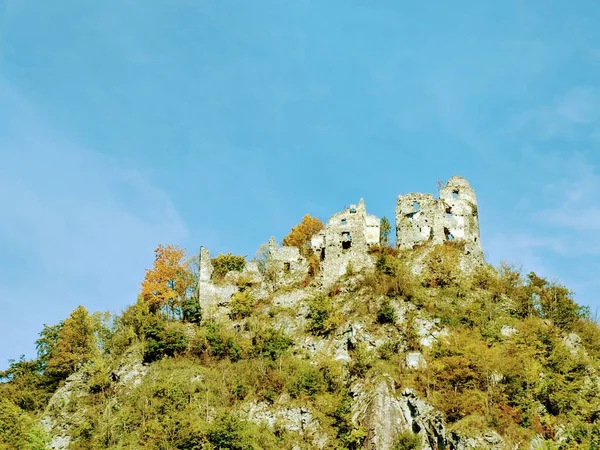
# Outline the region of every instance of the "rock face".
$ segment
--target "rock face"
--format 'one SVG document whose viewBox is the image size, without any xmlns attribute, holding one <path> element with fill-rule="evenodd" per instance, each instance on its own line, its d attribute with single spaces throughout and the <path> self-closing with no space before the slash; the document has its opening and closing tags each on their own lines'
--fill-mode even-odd
<svg viewBox="0 0 600 450">
<path fill-rule="evenodd" d="M 394 381 L 386 377 L 376 381 L 374 380 L 370 383 L 359 383 L 353 387 L 352 392 L 355 399 L 353 406 L 353 422 L 361 426 L 367 434 L 363 449 L 369 449 L 388 450 L 393 448 L 395 439 L 402 431 L 410 430 L 411 425 L 404 413 L 402 402 L 395 397 Z"/>
<path fill-rule="evenodd" d="M 477 261 L 483 261 L 483 253 L 481 248 L 478 218 L 478 209 L 475 193 L 466 179 L 455 175 L 439 191 L 439 199 L 436 200 L 432 194 L 413 193 L 399 196 L 397 201 L 396 212 L 396 241 L 399 248 L 404 249 L 411 249 L 418 245 L 425 243 L 439 244 L 455 240 L 465 243 L 465 254 Z"/>
<path fill-rule="evenodd" d="M 71 441 L 71 429 L 80 419 L 80 415 L 69 412 L 69 406 L 74 397 L 87 395 L 87 386 L 84 371 L 78 371 L 67 378 L 64 385 L 57 390 L 52 397 L 49 403 L 45 414 L 40 423 L 42 427 L 52 438 L 49 447 L 52 450 L 67 450 Z"/>
<path fill-rule="evenodd" d="M 367 435 L 362 448 L 369 450 L 392 450 L 400 434 L 407 432 L 411 432 L 417 435 L 421 441 L 423 450 L 436 450 L 440 449 L 461 450 L 472 450 L 479 449 L 498 450 L 502 449 L 504 443 L 501 437 L 494 432 L 488 433 L 476 438 L 466 438 L 453 433 L 447 433 L 445 427 L 442 415 L 430 405 L 419 399 L 411 389 L 404 389 L 401 395 L 397 395 L 393 380 L 388 376 L 384 376 L 377 380 L 370 380 L 356 384 L 351 391 L 354 397 L 353 410 L 353 421 L 364 429 Z"/>
</svg>

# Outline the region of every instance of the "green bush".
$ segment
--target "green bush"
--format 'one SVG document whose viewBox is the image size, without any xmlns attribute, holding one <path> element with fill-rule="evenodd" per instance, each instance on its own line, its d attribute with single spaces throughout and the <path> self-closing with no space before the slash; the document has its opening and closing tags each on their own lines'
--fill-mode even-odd
<svg viewBox="0 0 600 450">
<path fill-rule="evenodd" d="M 308 331 L 317 336 L 326 336 L 336 328 L 336 322 L 333 309 L 332 299 L 327 296 L 321 295 L 308 300 Z"/>
<path fill-rule="evenodd" d="M 230 301 L 230 318 L 234 320 L 238 320 L 249 317 L 252 313 L 254 304 L 254 299 L 251 294 L 246 291 L 242 292 L 238 292 L 233 295 Z"/>
<path fill-rule="evenodd" d="M 244 270 L 246 263 L 245 256 L 240 256 L 234 255 L 230 253 L 225 254 L 219 254 L 216 258 L 212 259 L 213 269 L 214 269 L 212 277 L 219 280 L 224 278 L 230 271 L 235 271 L 240 272 Z"/>
<path fill-rule="evenodd" d="M 377 322 L 380 324 L 392 324 L 396 322 L 397 318 L 396 312 L 388 299 L 384 299 L 381 303 L 379 308 L 377 312 Z"/>
<path fill-rule="evenodd" d="M 294 341 L 282 332 L 276 329 L 269 328 L 260 332 L 256 333 L 252 340 L 255 351 L 258 355 L 269 357 L 273 361 L 278 359 L 293 345 Z"/>
<path fill-rule="evenodd" d="M 158 317 L 154 316 L 153 320 L 146 326 L 144 332 L 146 341 L 145 345 L 143 358 L 144 362 L 149 363 L 160 359 L 165 356 L 174 356 L 182 353 L 187 350 L 187 339 L 183 329 L 183 324 L 175 322 L 171 323 L 166 323 Z"/>
<path fill-rule="evenodd" d="M 420 437 L 412 432 L 407 430 L 398 435 L 394 442 L 393 450 L 422 450 L 422 442 Z"/>
<path fill-rule="evenodd" d="M 211 426 L 206 435 L 206 439 L 215 449 L 240 450 L 253 450 L 257 448 L 254 443 L 253 434 L 254 436 L 254 425 L 249 423 L 229 414 L 226 414 L 219 417 Z"/>
<path fill-rule="evenodd" d="M 202 317 L 202 313 L 199 301 L 197 297 L 191 297 L 184 300 L 181 305 L 182 313 L 182 317 L 183 321 L 191 323 L 200 324 Z"/>
<path fill-rule="evenodd" d="M 431 250 L 424 260 L 425 264 L 424 278 L 423 280 L 426 286 L 431 287 L 440 287 L 457 286 L 461 272 L 459 264 L 461 251 L 456 246 L 449 243 L 445 243 L 436 246 Z"/>
</svg>

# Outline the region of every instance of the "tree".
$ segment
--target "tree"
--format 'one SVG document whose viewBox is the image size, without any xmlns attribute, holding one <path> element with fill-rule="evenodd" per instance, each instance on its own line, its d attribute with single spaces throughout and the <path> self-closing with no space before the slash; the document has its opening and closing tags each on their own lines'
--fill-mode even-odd
<svg viewBox="0 0 600 450">
<path fill-rule="evenodd" d="M 161 311 L 168 316 L 179 316 L 181 312 L 180 310 L 183 302 L 188 297 L 190 288 L 193 282 L 193 277 L 187 268 L 185 257 L 185 251 L 177 246 L 169 245 L 165 246 L 159 245 L 155 252 L 155 259 L 153 268 L 146 271 L 145 278 L 142 283 L 141 295 L 149 305 L 151 312 L 155 313 Z"/>
<path fill-rule="evenodd" d="M 313 217 L 308 214 L 306 214 L 298 225 L 294 226 L 288 235 L 283 239 L 282 244 L 285 246 L 293 246 L 299 248 L 302 255 L 307 256 L 310 249 L 310 240 L 314 235 L 324 228 L 323 222 L 317 218 Z"/>
<path fill-rule="evenodd" d="M 388 219 L 385 216 L 381 219 L 380 224 L 380 246 L 383 247 L 389 247 L 390 245 L 390 239 L 391 225 Z"/>
<path fill-rule="evenodd" d="M 85 363 L 93 358 L 97 351 L 95 343 L 94 328 L 94 322 L 86 310 L 83 306 L 78 306 L 64 322 L 58 334 L 58 339 L 47 364 L 47 371 L 58 378 L 64 379 L 77 370 Z"/>
<path fill-rule="evenodd" d="M 60 331 L 63 325 L 63 322 L 59 322 L 58 324 L 49 326 L 45 324 L 43 330 L 39 333 L 39 337 L 36 341 L 36 345 L 38 360 L 41 366 L 42 370 L 44 370 L 50 357 L 55 351 L 59 336 Z"/>
</svg>

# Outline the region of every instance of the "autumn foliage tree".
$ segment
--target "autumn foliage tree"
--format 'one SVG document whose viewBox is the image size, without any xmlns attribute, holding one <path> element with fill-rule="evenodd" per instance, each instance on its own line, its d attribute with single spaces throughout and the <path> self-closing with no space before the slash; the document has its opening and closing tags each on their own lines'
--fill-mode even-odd
<svg viewBox="0 0 600 450">
<path fill-rule="evenodd" d="M 298 225 L 294 226 L 288 235 L 284 238 L 282 242 L 284 246 L 293 246 L 299 248 L 301 253 L 306 257 L 309 252 L 311 238 L 317 233 L 325 227 L 322 221 L 308 214 L 306 214 Z"/>
<path fill-rule="evenodd" d="M 187 266 L 184 249 L 171 245 L 164 246 L 160 244 L 155 251 L 155 259 L 153 268 L 146 271 L 145 278 L 142 282 L 141 296 L 148 303 L 151 313 L 162 312 L 168 317 L 174 318 L 181 315 L 181 308 L 188 297 L 193 283 L 193 277 Z"/>
</svg>

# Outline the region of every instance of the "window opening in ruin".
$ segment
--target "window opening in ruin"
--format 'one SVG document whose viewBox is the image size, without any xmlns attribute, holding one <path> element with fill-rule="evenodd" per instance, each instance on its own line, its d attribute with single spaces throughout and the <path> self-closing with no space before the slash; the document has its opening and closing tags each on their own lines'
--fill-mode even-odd
<svg viewBox="0 0 600 450">
<path fill-rule="evenodd" d="M 341 223 L 342 225 L 346 225 L 347 223 L 347 219 L 343 218 L 345 219 L 341 219 Z"/>
<path fill-rule="evenodd" d="M 352 214 L 356 213 L 356 209 L 354 208 L 350 208 L 350 213 Z"/>
<path fill-rule="evenodd" d="M 445 236 L 448 241 L 452 241 L 454 240 L 454 236 L 451 233 L 447 228 L 444 228 L 444 232 Z"/>
<path fill-rule="evenodd" d="M 346 250 L 350 248 L 351 248 L 352 242 L 352 238 L 349 232 L 343 232 L 342 235 L 342 249 Z"/>
<path fill-rule="evenodd" d="M 418 211 L 419 209 L 419 203 L 415 201 L 413 204 L 413 209 L 414 211 Z"/>
<path fill-rule="evenodd" d="M 452 196 L 454 199 L 458 199 L 459 193 L 459 192 L 460 191 L 456 190 L 452 192 Z"/>
<path fill-rule="evenodd" d="M 289 272 L 291 268 L 291 266 L 290 262 L 284 262 L 284 272 Z"/>
<path fill-rule="evenodd" d="M 323 261 L 325 260 L 325 248 L 323 248 L 321 252 L 320 258 L 322 262 Z"/>
</svg>

